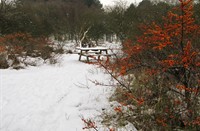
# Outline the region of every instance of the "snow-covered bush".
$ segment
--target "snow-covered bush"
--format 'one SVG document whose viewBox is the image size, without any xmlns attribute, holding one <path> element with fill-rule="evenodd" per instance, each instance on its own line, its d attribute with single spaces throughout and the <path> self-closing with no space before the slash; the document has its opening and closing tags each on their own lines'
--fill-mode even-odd
<svg viewBox="0 0 200 131">
<path fill-rule="evenodd" d="M 19 68 L 23 65 L 28 65 L 31 63 L 26 63 L 26 60 L 28 56 L 33 58 L 40 57 L 44 60 L 46 60 L 52 57 L 53 48 L 50 45 L 52 44 L 47 38 L 43 37 L 36 38 L 31 36 L 30 34 L 22 33 L 14 33 L 6 35 L 0 37 L 0 45 L 1 49 L 0 54 L 1 52 L 0 58 L 1 66 L 0 68 L 8 68 L 10 65 L 10 67 Z"/>
</svg>

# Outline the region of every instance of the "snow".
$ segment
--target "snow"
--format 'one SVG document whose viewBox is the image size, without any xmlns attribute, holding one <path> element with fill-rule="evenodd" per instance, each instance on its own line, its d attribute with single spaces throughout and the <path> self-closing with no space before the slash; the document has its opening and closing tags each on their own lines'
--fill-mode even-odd
<svg viewBox="0 0 200 131">
<path fill-rule="evenodd" d="M 99 1 L 105 6 L 111 6 L 115 4 L 116 2 L 120 2 L 120 0 L 101 0 Z M 122 2 L 126 2 L 128 6 L 129 5 L 132 3 L 136 3 L 137 4 L 141 2 L 143 0 L 122 0 L 124 1 L 121 0 Z"/>
<path fill-rule="evenodd" d="M 97 116 L 101 114 L 103 108 L 109 107 L 108 97 L 113 93 L 112 88 L 108 87 L 98 86 L 91 82 L 90 80 L 96 80 L 107 84 L 111 82 L 109 75 L 103 73 L 102 70 L 93 65 L 85 63 L 78 61 L 78 54 L 66 54 L 61 57 L 59 64 L 55 65 L 44 65 L 36 67 L 29 67 L 25 69 L 19 70 L 5 69 L 7 70 L 0 70 L 0 131 L 81 131 L 84 126 L 83 122 L 81 121 L 81 117 L 88 118 L 92 118 L 96 119 Z"/>
</svg>

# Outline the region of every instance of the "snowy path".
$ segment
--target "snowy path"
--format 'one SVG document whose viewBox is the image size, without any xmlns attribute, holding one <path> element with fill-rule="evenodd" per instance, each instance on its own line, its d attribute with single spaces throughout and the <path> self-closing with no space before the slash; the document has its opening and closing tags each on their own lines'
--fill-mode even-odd
<svg viewBox="0 0 200 131">
<path fill-rule="evenodd" d="M 30 67 L 26 69 L 20 70 L 0 70 L 0 131 L 81 131 L 83 126 L 80 116 L 89 117 L 93 117 L 99 114 L 102 109 L 109 104 L 107 99 L 111 91 L 106 87 L 99 87 L 90 82 L 87 78 L 104 82 L 108 82 L 108 76 L 100 72 L 100 69 L 95 69 L 94 65 L 89 65 L 78 61 L 78 55 L 63 55 L 63 59 L 60 66 L 52 66 L 46 65 L 39 67 Z"/>
</svg>

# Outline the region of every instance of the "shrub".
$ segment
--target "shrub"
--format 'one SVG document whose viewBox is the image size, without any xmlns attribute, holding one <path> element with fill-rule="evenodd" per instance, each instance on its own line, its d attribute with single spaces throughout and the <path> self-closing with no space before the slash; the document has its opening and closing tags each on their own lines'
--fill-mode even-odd
<svg viewBox="0 0 200 131">
<path fill-rule="evenodd" d="M 5 52 L 5 48 L 2 46 L 0 46 L 0 68 L 3 68 L 4 69 L 9 67 L 7 60 L 7 57 Z"/>
<path fill-rule="evenodd" d="M 118 101 L 121 105 L 115 111 L 120 112 L 121 117 L 117 118 L 133 123 L 136 128 L 144 130 L 177 130 L 181 129 L 186 130 L 200 130 L 200 62 L 199 44 L 197 40 L 200 35 L 200 26 L 195 24 L 195 19 L 192 17 L 193 13 L 193 0 L 180 0 L 180 7 L 177 7 L 170 11 L 166 17 L 163 17 L 163 24 L 158 24 L 154 22 L 150 25 L 142 25 L 143 35 L 138 38 L 138 44 L 132 43 L 132 41 L 128 40 L 124 43 L 124 49 L 123 49 L 125 56 L 121 58 L 116 58 L 115 62 L 105 63 L 99 62 L 120 85 L 123 89 L 117 92 L 122 95 L 118 99 Z M 130 79 L 129 75 L 133 76 L 132 73 L 135 76 Z"/>
<path fill-rule="evenodd" d="M 43 37 L 37 38 L 35 38 L 30 35 L 26 33 L 14 33 L 10 34 L 0 37 L 0 46 L 5 50 L 1 51 L 4 52 L 4 59 L 2 56 L 2 58 L 6 64 L 5 59 L 7 56 L 7 64 L 9 59 L 11 62 L 10 66 L 19 65 L 19 64 L 24 62 L 27 57 L 27 56 L 34 57 L 40 57 L 44 59 L 45 60 L 51 57 L 51 54 L 53 50 L 51 46 L 49 45 L 53 44 L 49 42 L 47 38 Z M 26 64 L 25 62 L 24 64 Z M 19 59 L 20 58 L 22 59 Z"/>
</svg>

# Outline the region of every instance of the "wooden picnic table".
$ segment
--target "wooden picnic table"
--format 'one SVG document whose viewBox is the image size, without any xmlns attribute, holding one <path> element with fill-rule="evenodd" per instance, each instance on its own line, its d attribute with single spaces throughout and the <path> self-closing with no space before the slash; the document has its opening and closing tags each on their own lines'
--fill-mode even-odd
<svg viewBox="0 0 200 131">
<path fill-rule="evenodd" d="M 86 60 L 89 61 L 89 57 L 93 57 L 97 56 L 99 61 L 101 55 L 102 56 L 107 56 L 107 60 L 110 55 L 109 53 L 108 55 L 108 48 L 104 47 L 85 47 L 87 48 L 82 47 L 78 47 L 75 49 L 80 50 L 80 53 L 78 53 L 79 55 L 79 61 L 81 61 L 81 57 L 84 56 L 88 59 Z"/>
</svg>

